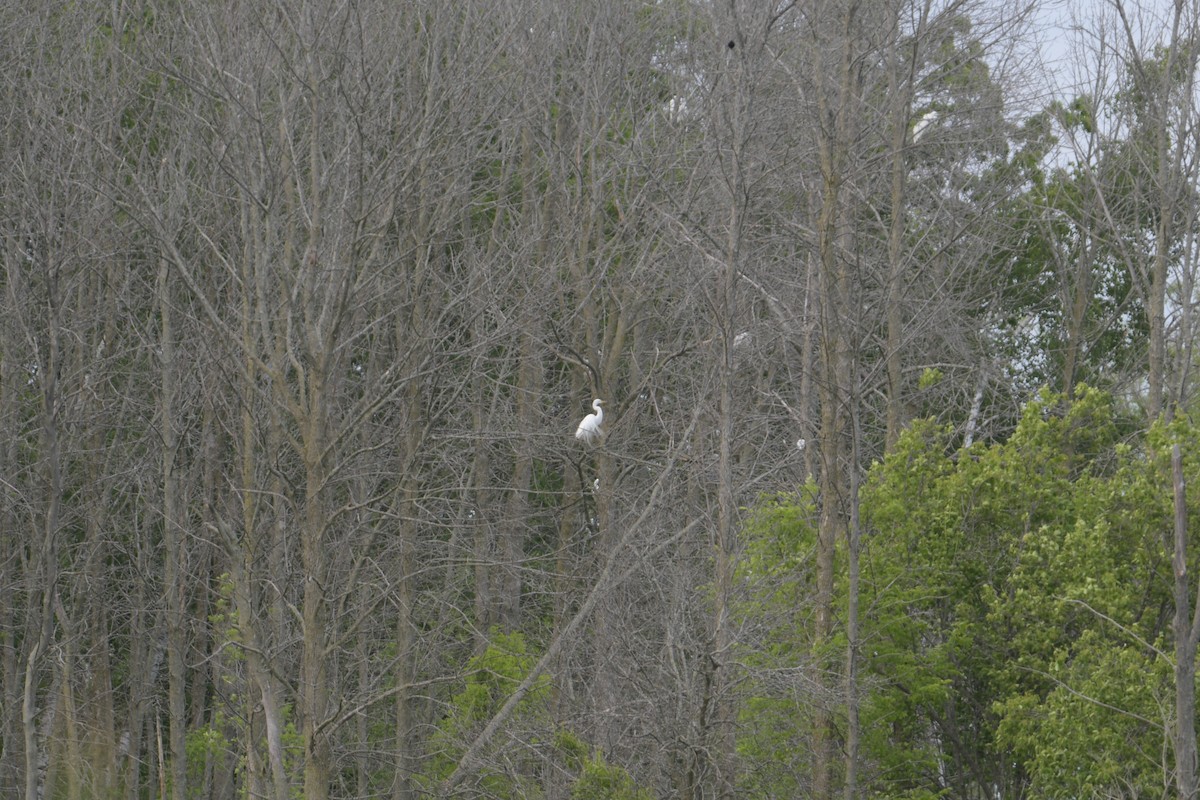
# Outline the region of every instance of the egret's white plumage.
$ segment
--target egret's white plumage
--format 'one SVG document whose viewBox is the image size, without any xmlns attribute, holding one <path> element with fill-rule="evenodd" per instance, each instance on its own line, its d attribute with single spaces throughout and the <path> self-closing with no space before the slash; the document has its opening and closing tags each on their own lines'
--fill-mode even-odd
<svg viewBox="0 0 1200 800">
<path fill-rule="evenodd" d="M 575 437 L 589 445 L 593 444 L 603 439 L 605 433 L 602 427 L 604 419 L 604 413 L 602 408 L 603 400 L 595 399 L 592 404 L 595 413 L 585 416 L 578 425 Z"/>
<path fill-rule="evenodd" d="M 915 143 L 931 124 L 935 124 L 939 116 L 937 109 L 931 109 L 914 125 L 912 136 L 912 141 Z"/>
</svg>

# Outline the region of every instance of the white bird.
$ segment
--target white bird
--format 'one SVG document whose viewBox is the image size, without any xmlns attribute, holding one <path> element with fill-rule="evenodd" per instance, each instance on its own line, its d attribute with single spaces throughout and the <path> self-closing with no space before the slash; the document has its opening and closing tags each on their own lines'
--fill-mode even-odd
<svg viewBox="0 0 1200 800">
<path fill-rule="evenodd" d="M 592 404 L 595 413 L 585 416 L 578 425 L 575 437 L 590 445 L 602 440 L 605 435 L 602 425 L 604 420 L 604 413 L 602 408 L 603 400 L 595 399 Z"/>
<path fill-rule="evenodd" d="M 915 143 L 930 125 L 934 123 L 938 120 L 939 115 L 937 109 L 931 109 L 914 125 L 912 136 L 912 142 Z"/>
</svg>

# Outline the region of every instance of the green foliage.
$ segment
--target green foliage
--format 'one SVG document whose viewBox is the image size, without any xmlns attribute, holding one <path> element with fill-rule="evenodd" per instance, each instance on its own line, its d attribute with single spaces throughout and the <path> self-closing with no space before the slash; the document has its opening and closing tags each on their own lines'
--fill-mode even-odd
<svg viewBox="0 0 1200 800">
<path fill-rule="evenodd" d="M 554 734 L 554 752 L 563 763 L 565 771 L 575 775 L 570 797 L 574 800 L 651 800 L 653 794 L 639 787 L 627 770 L 617 765 L 610 764 L 601 752 L 593 752 L 589 745 L 569 730 L 561 729 Z"/>
<path fill-rule="evenodd" d="M 1110 397 L 1082 385 L 1071 399 L 1045 391 L 1026 407 L 1009 441 L 955 452 L 951 430 L 924 420 L 913 424 L 883 461 L 873 465 L 860 496 L 865 535 L 860 563 L 862 779 L 868 793 L 889 797 L 991 794 L 1036 797 L 1084 797 L 1132 791 L 1149 796 L 1172 772 L 1165 721 L 1173 708 L 1170 541 L 1172 506 L 1170 470 L 1165 455 L 1174 441 L 1183 445 L 1189 487 L 1200 485 L 1200 434 L 1186 418 L 1148 432 L 1144 450 L 1118 444 Z M 743 777 L 743 789 L 756 796 L 795 795 L 810 719 L 802 683 L 780 680 L 821 662 L 807 609 L 812 592 L 817 499 L 811 492 L 765 500 L 749 515 L 740 578 L 747 598 L 738 608 L 743 629 L 751 632 L 740 753 L 753 772 Z M 834 587 L 838 608 L 847 600 L 843 575 Z M 827 647 L 845 649 L 840 636 Z"/>
<path fill-rule="evenodd" d="M 216 633 L 225 640 L 234 643 L 240 643 L 242 638 L 240 630 L 237 611 L 232 601 L 234 588 L 230 574 L 226 572 L 217 577 L 217 598 L 214 604 L 213 610 L 208 617 L 208 622 Z M 230 648 L 228 657 L 240 661 L 243 657 L 240 648 Z"/>
<path fill-rule="evenodd" d="M 1085 94 L 1077 97 L 1069 103 L 1058 101 L 1053 102 L 1049 107 L 1050 112 L 1065 129 L 1079 128 L 1088 133 L 1094 133 L 1096 129 L 1094 99 L 1089 95 Z"/>
<path fill-rule="evenodd" d="M 783 494 L 764 499 L 753 509 L 746 524 L 747 536 L 746 549 L 738 565 L 738 576 L 741 580 L 757 584 L 760 591 L 789 592 L 805 588 L 796 578 L 811 578 L 812 557 L 815 551 L 817 515 L 816 486 L 811 481 L 797 494 Z M 753 594 L 750 603 L 756 602 Z"/>
<path fill-rule="evenodd" d="M 587 759 L 583 764 L 581 773 L 573 788 L 571 795 L 572 800 L 652 800 L 653 796 L 649 791 L 639 788 L 627 771 L 618 766 L 608 764 L 601 753 Z"/>
<path fill-rule="evenodd" d="M 576 771 L 581 770 L 589 755 L 589 746 L 569 730 L 562 729 L 555 732 L 554 741 L 555 751 L 565 760 L 569 768 Z"/>
<path fill-rule="evenodd" d="M 745 547 L 736 575 L 744 595 L 733 611 L 745 633 L 739 659 L 748 669 L 744 695 L 739 710 L 739 733 L 736 746 L 742 768 L 738 778 L 740 794 L 756 797 L 803 795 L 803 777 L 809 771 L 809 737 L 813 710 L 805 701 L 805 676 L 803 670 L 817 658 L 834 654 L 836 642 L 818 642 L 814 636 L 810 598 L 814 592 L 818 510 L 816 485 L 810 482 L 798 493 L 768 497 L 751 509 L 743 531 Z"/>
<path fill-rule="evenodd" d="M 238 730 L 240 721 L 218 711 L 211 723 L 188 731 L 185 740 L 186 769 L 188 778 L 186 797 L 201 798 L 200 789 L 206 785 L 206 774 L 215 769 L 229 771 L 245 769 L 246 761 L 239 738 L 249 736 L 246 730 Z M 290 705 L 280 709 L 285 721 L 281 736 L 285 771 L 290 777 L 293 798 L 297 800 L 303 796 L 303 740 L 294 723 Z M 257 746 L 265 753 L 265 741 Z"/>
<path fill-rule="evenodd" d="M 944 378 L 944 373 L 939 369 L 930 367 L 924 370 L 919 378 L 918 385 L 919 389 L 926 389 L 936 385 Z"/>
<path fill-rule="evenodd" d="M 1031 186 L 1001 212 L 1010 218 L 1016 238 L 1005 259 L 1010 279 L 1004 304 L 1011 322 L 1001 333 L 1002 344 L 1019 367 L 1025 380 L 1062 390 L 1068 349 L 1074 348 L 1073 381 L 1103 386 L 1117 386 L 1142 360 L 1147 336 L 1146 316 L 1120 245 L 1096 233 L 1097 187 L 1088 167 L 1055 170 L 1044 182 Z M 1081 99 L 1068 108 L 1054 107 L 1047 113 L 1062 127 L 1091 124 L 1081 116 L 1090 105 Z"/>
<path fill-rule="evenodd" d="M 1029 773 L 1031 797 L 1092 796 L 1122 789 L 1133 794 L 1157 794 L 1172 769 L 1167 729 L 1174 700 L 1170 540 L 1173 512 L 1170 470 L 1166 455 L 1173 441 L 1184 445 L 1187 484 L 1194 487 L 1197 477 L 1195 444 L 1198 433 L 1191 421 L 1180 417 L 1169 427 L 1158 425 L 1145 437 L 1146 451 L 1116 447 L 1116 468 L 1109 474 L 1092 474 L 1074 482 L 1069 490 L 1075 518 L 1031 531 L 1005 597 L 999 599 L 989 618 L 1014 631 L 1014 656 L 1003 671 L 1007 692 L 996 700 L 997 739 L 1023 761 Z M 1200 541 L 1194 535 L 1189 545 L 1193 564 Z M 1188 499 L 1191 516 L 1198 501 L 1194 489 Z"/>
<path fill-rule="evenodd" d="M 187 732 L 185 747 L 187 762 L 189 797 L 199 796 L 192 788 L 202 786 L 204 773 L 211 763 L 234 759 L 235 745 L 225 734 L 221 724 L 211 724 Z"/>
<path fill-rule="evenodd" d="M 480 783 L 491 797 L 542 797 L 544 789 L 540 774 L 543 767 L 529 751 L 528 744 L 538 751 L 540 742 L 550 741 L 548 750 L 560 764 L 563 775 L 573 775 L 571 797 L 580 800 L 649 800 L 653 795 L 639 787 L 624 768 L 609 763 L 604 756 L 568 729 L 557 729 L 550 738 L 544 735 L 550 724 L 546 709 L 550 686 L 549 678 L 543 675 L 518 706 L 511 725 L 527 729 L 519 753 L 508 752 L 491 767 L 480 770 Z M 423 780 L 430 790 L 450 774 L 471 737 L 495 714 L 533 667 L 537 657 L 528 651 L 521 632 L 506 633 L 493 629 L 489 645 L 483 653 L 471 659 L 464 687 L 450 699 L 449 709 L 433 739 L 435 751 Z"/>
<path fill-rule="evenodd" d="M 472 736 L 498 711 L 536 663 L 536 656 L 528 651 L 524 636 L 519 632 L 506 633 L 493 628 L 488 646 L 483 653 L 471 658 L 464 687 L 451 698 L 447 712 L 432 738 L 433 756 L 425 779 L 431 786 L 449 776 Z M 495 796 L 526 796 L 537 791 L 532 769 L 517 765 L 516 771 L 483 770 L 481 780 Z M 514 719 L 517 724 L 534 722 L 544 715 L 550 685 L 548 677 L 543 675 L 519 704 Z"/>
<path fill-rule="evenodd" d="M 873 646 L 868 668 L 900 692 L 874 692 L 870 700 L 895 706 L 894 716 L 911 726 L 880 745 L 881 778 L 900 777 L 905 786 L 931 772 L 897 773 L 890 750 L 912 748 L 914 757 L 937 758 L 950 786 L 962 791 L 967 783 L 1001 786 L 1024 781 L 1019 769 L 1012 775 L 1002 767 L 1010 755 L 996 742 L 997 713 L 992 703 L 1014 686 L 1010 666 L 1017 660 L 1033 613 L 1029 610 L 997 617 L 996 608 L 1010 608 L 1015 577 L 1029 558 L 1030 543 L 1038 531 L 1072 526 L 1087 502 L 1082 495 L 1100 479 L 1098 472 L 1107 462 L 1115 435 L 1106 395 L 1081 385 L 1072 403 L 1047 391 L 1027 405 L 1009 442 L 951 454 L 948 431 L 917 424 L 882 465 L 873 470 L 863 494 L 864 515 L 872 532 L 864 604 L 897 611 L 870 626 L 888 650 Z M 980 776 L 974 764 L 997 765 L 990 775 Z M 962 743 L 949 754 L 938 751 L 946 740 Z"/>
<path fill-rule="evenodd" d="M 523 635 L 519 632 L 505 633 L 496 629 L 492 631 L 491 642 L 483 653 L 471 659 L 465 688 L 451 699 L 451 712 L 442 728 L 466 730 L 472 723 L 485 720 L 495 713 L 533 667 L 536 657 L 528 652 Z M 537 710 L 544 701 L 549 681 L 544 676 L 522 701 L 523 711 Z"/>
</svg>

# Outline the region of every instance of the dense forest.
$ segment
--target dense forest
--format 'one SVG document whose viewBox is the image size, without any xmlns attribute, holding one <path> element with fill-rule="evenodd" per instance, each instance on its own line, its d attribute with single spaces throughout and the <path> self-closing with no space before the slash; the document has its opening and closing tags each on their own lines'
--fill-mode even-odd
<svg viewBox="0 0 1200 800">
<path fill-rule="evenodd" d="M 1200 542 L 1200 292 L 1200 14 L 1193 0 L 1098 0 L 1075 7 L 999 0 L 278 0 L 46 0 L 0 7 L 0 795 L 27 800 L 295 800 L 427 798 L 1196 798 Z M 603 430 L 574 435 L 600 398 Z"/>
</svg>

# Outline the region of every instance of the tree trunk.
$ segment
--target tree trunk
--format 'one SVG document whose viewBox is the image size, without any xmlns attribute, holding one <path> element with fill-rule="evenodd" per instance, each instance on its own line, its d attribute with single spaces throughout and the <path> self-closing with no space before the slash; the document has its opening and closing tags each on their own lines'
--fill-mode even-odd
<svg viewBox="0 0 1200 800">
<path fill-rule="evenodd" d="M 413 557 L 416 541 L 416 493 L 415 481 L 408 481 L 404 493 L 401 518 L 401 552 L 397 590 L 396 639 L 397 656 L 395 672 L 395 683 L 397 690 L 394 707 L 395 735 L 394 774 L 392 800 L 411 800 L 413 764 L 412 752 L 415 723 L 413 711 L 413 698 L 405 687 L 412 682 L 415 644 L 413 634 L 413 597 L 412 584 L 414 572 Z"/>
<path fill-rule="evenodd" d="M 302 614 L 302 646 L 300 681 L 301 725 L 304 759 L 304 800 L 327 800 L 330 774 L 330 750 L 326 733 L 323 729 L 328 707 L 330 678 L 326 656 L 328 636 L 326 599 L 324 582 L 327 578 L 325 543 L 326 522 L 322 502 L 325 481 L 324 466 L 323 404 L 325 400 L 322 364 L 313 364 L 310 371 L 309 394 L 310 406 L 304 445 L 306 477 L 301 549 L 301 561 L 304 584 Z"/>
<path fill-rule="evenodd" d="M 1174 506 L 1174 547 L 1173 560 L 1174 582 L 1174 614 L 1173 625 L 1175 641 L 1175 728 L 1172 736 L 1175 756 L 1177 797 L 1181 800 L 1194 800 L 1197 796 L 1197 745 L 1195 723 L 1196 707 L 1195 692 L 1197 642 L 1200 637 L 1200 587 L 1193 605 L 1187 572 L 1187 518 L 1186 495 L 1180 446 L 1175 444 L 1171 453 Z"/>
<path fill-rule="evenodd" d="M 859 498 L 861 451 L 861 431 L 859 421 L 860 388 L 855 380 L 850 397 L 850 451 L 849 482 L 850 486 L 847 561 L 848 578 L 846 635 L 847 639 L 845 684 L 847 719 L 844 792 L 845 800 L 854 800 L 858 791 L 858 766 L 861 736 L 860 719 L 860 690 L 858 674 L 858 665 L 860 641 L 859 614 L 860 553 L 861 539 Z"/>
<path fill-rule="evenodd" d="M 905 423 L 903 389 L 902 354 L 905 331 L 903 310 L 906 287 L 902 249 L 906 230 L 907 210 L 905 206 L 905 192 L 907 177 L 906 148 L 911 100 L 911 82 L 899 74 L 901 63 L 901 49 L 895 40 L 885 54 L 888 62 L 887 89 L 891 104 L 888 121 L 891 127 L 891 183 L 889 208 L 891 219 L 888 235 L 888 271 L 886 287 L 886 345 L 887 397 L 885 449 L 892 450 Z M 893 36 L 899 38 L 899 27 L 895 26 Z"/>
<path fill-rule="evenodd" d="M 162 507 L 164 552 L 164 602 L 167 622 L 168 698 L 171 800 L 184 800 L 187 794 L 186 720 L 185 607 L 185 581 L 184 521 L 180 512 L 179 481 L 177 473 L 178 440 L 176 399 L 177 391 L 175 340 L 172 317 L 173 300 L 169 295 L 169 261 L 162 258 L 159 267 L 157 287 L 160 322 L 160 341 L 161 387 L 159 417 L 162 440 Z"/>
<path fill-rule="evenodd" d="M 853 250 L 843 187 L 848 175 L 856 97 L 854 44 L 858 7 L 854 2 L 843 5 L 838 16 L 831 18 L 822 43 L 838 59 L 834 82 L 822 77 L 823 54 L 815 54 L 814 72 L 818 85 L 816 100 L 821 132 L 818 136 L 818 160 L 822 186 L 816 235 L 820 280 L 821 325 L 820 342 L 821 386 L 819 391 L 821 466 L 818 484 L 821 506 L 818 527 L 815 647 L 817 651 L 817 709 L 814 725 L 814 753 L 813 796 L 825 800 L 836 795 L 834 773 L 837 735 L 835 721 L 836 669 L 825 650 L 833 636 L 834 608 L 835 551 L 839 536 L 846 535 L 847 479 L 849 472 L 844 460 L 848 404 L 855 401 L 848 390 L 854 365 L 850 336 L 857 309 L 852 306 L 853 289 L 849 255 Z"/>
</svg>

